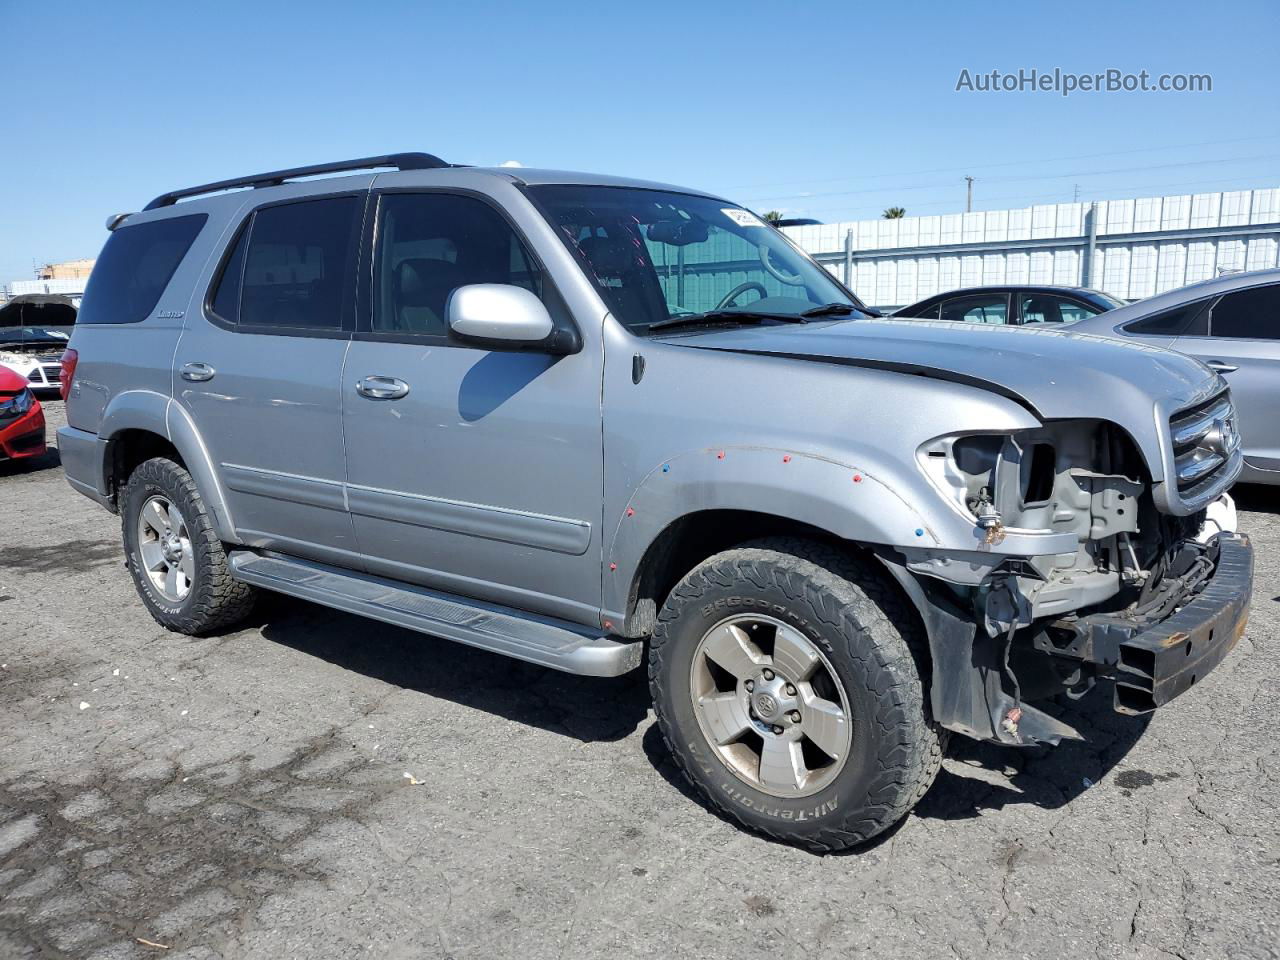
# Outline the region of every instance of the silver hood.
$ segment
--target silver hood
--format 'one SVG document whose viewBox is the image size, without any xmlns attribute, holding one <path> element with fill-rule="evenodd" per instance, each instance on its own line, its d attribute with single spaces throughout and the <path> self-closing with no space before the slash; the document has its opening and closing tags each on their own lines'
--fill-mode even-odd
<svg viewBox="0 0 1280 960">
<path fill-rule="evenodd" d="M 1003 327 L 939 321 L 864 319 L 802 325 L 775 325 L 671 334 L 662 339 L 685 347 L 787 357 L 792 359 L 886 369 L 981 387 L 1014 399 L 1043 420 L 1084 418 L 1110 421 L 1127 430 L 1143 453 L 1156 484 L 1170 473 L 1172 450 L 1169 437 L 1169 416 L 1177 410 L 1201 402 L 1226 388 L 1225 381 L 1195 359 L 1161 348 L 1061 329 Z M 1173 512 L 1182 513 L 1186 507 L 1170 501 Z"/>
<path fill-rule="evenodd" d="M 670 337 L 668 341 L 691 347 L 788 356 L 797 359 L 837 362 L 882 368 L 978 385 L 1017 399 L 1043 419 L 1086 418 L 1112 419 L 1117 407 L 1140 407 L 1144 424 L 1149 424 L 1153 401 L 1163 401 L 1174 409 L 1202 400 L 1224 386 L 1219 377 L 1195 359 L 1161 348 L 1060 329 L 1007 327 L 939 321 L 866 319 L 822 324 L 749 327 Z"/>
</svg>

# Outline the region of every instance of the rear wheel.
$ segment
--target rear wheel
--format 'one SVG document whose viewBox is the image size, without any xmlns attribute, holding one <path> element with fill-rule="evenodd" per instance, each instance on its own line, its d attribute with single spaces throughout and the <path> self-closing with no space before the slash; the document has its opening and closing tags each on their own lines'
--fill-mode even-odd
<svg viewBox="0 0 1280 960">
<path fill-rule="evenodd" d="M 940 731 L 926 716 L 923 683 L 912 647 L 923 643 L 922 631 L 906 599 L 883 575 L 834 547 L 800 540 L 770 540 L 713 556 L 680 581 L 663 607 L 650 649 L 650 681 L 660 726 L 676 761 L 688 779 L 713 806 L 747 827 L 820 852 L 840 849 L 865 841 L 893 825 L 915 804 L 935 778 L 943 752 Z"/>
<path fill-rule="evenodd" d="M 142 463 L 130 477 L 120 496 L 124 546 L 128 564 L 138 593 L 153 618 L 168 629 L 195 635 L 228 626 L 246 617 L 253 607 L 256 589 L 231 577 L 224 548 L 216 535 L 192 477 L 183 467 L 165 458 L 155 458 Z"/>
</svg>

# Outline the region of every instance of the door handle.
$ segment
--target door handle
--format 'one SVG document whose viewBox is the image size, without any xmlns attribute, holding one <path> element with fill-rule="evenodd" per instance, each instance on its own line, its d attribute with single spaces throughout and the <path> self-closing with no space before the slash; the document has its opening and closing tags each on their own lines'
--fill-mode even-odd
<svg viewBox="0 0 1280 960">
<path fill-rule="evenodd" d="M 182 378 L 194 382 L 202 382 L 210 380 L 214 377 L 216 372 L 214 368 L 208 364 L 200 362 L 191 362 L 183 365 L 180 371 Z"/>
<path fill-rule="evenodd" d="M 1224 374 L 1234 372 L 1239 369 L 1237 365 L 1229 364 L 1219 360 L 1210 360 L 1205 363 L 1210 369 L 1220 374 Z"/>
<path fill-rule="evenodd" d="M 402 398 L 409 393 L 409 385 L 403 381 L 396 378 L 381 376 L 370 376 L 356 382 L 356 392 L 365 398 L 379 400 L 393 400 Z"/>
</svg>

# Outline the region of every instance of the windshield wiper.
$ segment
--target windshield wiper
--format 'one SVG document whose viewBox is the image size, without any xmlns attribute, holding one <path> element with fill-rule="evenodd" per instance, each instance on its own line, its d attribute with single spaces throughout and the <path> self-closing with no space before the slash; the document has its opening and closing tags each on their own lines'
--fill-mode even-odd
<svg viewBox="0 0 1280 960">
<path fill-rule="evenodd" d="M 806 315 L 788 314 L 742 310 L 713 310 L 705 312 L 673 317 L 650 324 L 647 328 L 649 332 L 703 323 L 728 320 L 746 322 L 759 322 L 769 319 L 792 323 L 807 323 Z"/>
<path fill-rule="evenodd" d="M 842 315 L 855 312 L 861 312 L 873 317 L 883 316 L 879 312 L 867 307 L 859 307 L 845 303 L 833 302 L 803 311 L 799 316 L 806 317 L 816 317 Z"/>
</svg>

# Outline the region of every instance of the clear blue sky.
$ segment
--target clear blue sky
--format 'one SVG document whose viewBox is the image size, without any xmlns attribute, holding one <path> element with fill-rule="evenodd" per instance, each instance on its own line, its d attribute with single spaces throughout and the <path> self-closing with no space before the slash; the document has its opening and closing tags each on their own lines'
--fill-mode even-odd
<svg viewBox="0 0 1280 960">
<path fill-rule="evenodd" d="M 30 276 L 32 262 L 97 255 L 107 213 L 135 209 L 166 189 L 268 169 L 401 150 L 428 150 L 460 163 L 506 162 L 642 176 L 720 192 L 761 211 L 775 208 L 828 221 L 873 217 L 892 204 L 918 215 L 963 210 L 965 173 L 975 175 L 975 209 L 1071 200 L 1076 183 L 1083 199 L 1280 185 L 1280 4 L 1273 2 L 795 3 L 766 2 L 528 3 L 220 3 L 187 12 L 182 4 L 0 1 L 0 95 L 5 143 L 0 153 L 0 283 Z M 1212 74 L 1213 93 L 956 93 L 959 73 L 1055 68 L 1081 73 L 1106 70 Z"/>
</svg>

